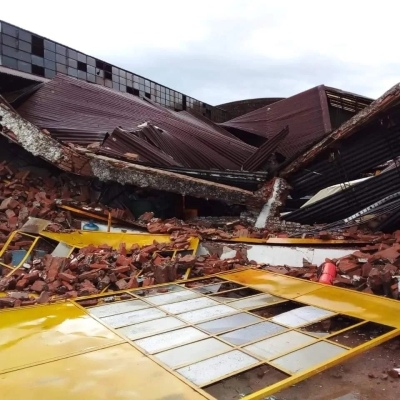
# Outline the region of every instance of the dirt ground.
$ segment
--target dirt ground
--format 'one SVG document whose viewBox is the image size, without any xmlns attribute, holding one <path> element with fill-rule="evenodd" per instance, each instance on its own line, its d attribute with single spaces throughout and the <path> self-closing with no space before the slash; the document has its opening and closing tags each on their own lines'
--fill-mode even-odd
<svg viewBox="0 0 400 400">
<path fill-rule="evenodd" d="M 265 399 L 272 400 L 374 400 L 382 398 L 386 400 L 398 400 L 400 396 L 400 378 L 392 378 L 385 372 L 395 367 L 400 367 L 400 338 L 396 338 L 364 353 L 280 392 Z M 278 372 L 269 370 L 264 367 L 259 367 L 265 370 L 259 369 L 244 373 L 239 377 L 227 380 L 209 389 L 209 393 L 221 400 L 229 400 L 238 399 L 271 383 L 269 379 L 275 379 Z"/>
</svg>

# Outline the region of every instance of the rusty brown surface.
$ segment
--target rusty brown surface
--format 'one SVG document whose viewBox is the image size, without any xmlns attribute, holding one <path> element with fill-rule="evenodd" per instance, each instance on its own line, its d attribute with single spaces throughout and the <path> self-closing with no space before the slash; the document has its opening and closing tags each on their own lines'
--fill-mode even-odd
<svg viewBox="0 0 400 400">
<path fill-rule="evenodd" d="M 264 167 L 268 159 L 285 138 L 289 135 L 289 127 L 287 126 L 276 134 L 272 139 L 267 141 L 257 149 L 255 153 L 250 156 L 243 164 L 243 170 L 248 171 L 258 171 Z"/>
<path fill-rule="evenodd" d="M 331 131 L 331 127 L 327 105 L 324 86 L 318 86 L 316 87 L 269 105 L 221 124 L 220 125 L 226 128 L 233 128 L 248 132 L 258 136 L 264 137 L 270 140 L 284 127 L 288 125 L 291 133 L 278 147 L 277 151 L 287 158 L 291 157 L 299 153 L 304 148 Z"/>
<path fill-rule="evenodd" d="M 221 134 L 223 128 L 195 121 L 195 118 L 158 106 L 127 93 L 122 93 L 99 85 L 95 85 L 62 75 L 58 75 L 53 79 L 46 83 L 18 108 L 18 112 L 24 118 L 42 129 L 47 129 L 53 137 L 63 142 L 84 145 L 94 142 L 100 142 L 117 127 L 133 132 L 145 123 L 149 123 L 167 132 L 169 136 L 173 137 L 176 151 L 185 155 L 183 166 L 188 168 L 211 169 L 232 169 L 240 170 L 241 163 L 257 149 L 228 134 Z"/>
<path fill-rule="evenodd" d="M 147 132 L 154 133 L 155 138 L 159 136 L 154 127 L 144 127 L 134 132 L 125 131 L 121 128 L 116 128 L 113 132 L 102 144 L 98 152 L 107 156 L 126 159 L 132 161 L 140 161 L 146 163 L 150 163 L 157 166 L 179 166 L 181 165 L 168 154 L 145 140 Z"/>
<path fill-rule="evenodd" d="M 62 170 L 83 176 L 95 177 L 104 182 L 111 181 L 123 184 L 156 189 L 195 197 L 220 200 L 229 204 L 245 204 L 255 199 L 252 192 L 229 186 L 210 182 L 174 173 L 101 156 L 88 152 L 79 152 L 72 146 L 67 146 L 59 142 L 20 116 L 3 101 L 0 105 L 1 128 L 0 133 L 7 138 L 19 145 L 32 154 L 45 160 Z"/>
<path fill-rule="evenodd" d="M 300 169 L 312 161 L 316 156 L 339 140 L 349 137 L 362 127 L 366 126 L 368 124 L 374 119 L 379 118 L 381 113 L 383 113 L 400 102 L 400 84 L 397 84 L 387 91 L 379 98 L 363 109 L 333 132 L 324 138 L 311 148 L 292 162 L 281 172 L 280 176 L 287 178 Z"/>
</svg>

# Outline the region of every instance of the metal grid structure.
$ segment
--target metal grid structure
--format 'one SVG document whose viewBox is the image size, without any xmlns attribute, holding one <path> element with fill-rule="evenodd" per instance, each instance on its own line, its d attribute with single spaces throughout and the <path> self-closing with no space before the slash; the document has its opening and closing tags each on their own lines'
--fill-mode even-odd
<svg viewBox="0 0 400 400">
<path fill-rule="evenodd" d="M 261 366 L 269 367 L 276 378 L 269 386 L 244 398 L 248 399 L 260 399 L 363 350 L 399 334 L 399 325 L 393 317 L 385 318 L 389 311 L 400 310 L 400 305 L 396 302 L 361 294 L 362 310 L 357 299 L 349 309 L 345 299 L 360 295 L 343 289 L 338 289 L 343 301 L 334 300 L 335 288 L 255 270 L 247 270 L 222 276 L 152 288 L 130 291 L 131 300 L 109 303 L 110 296 L 99 298 L 99 304 L 86 310 L 89 314 L 127 339 L 137 348 L 177 376 L 187 381 L 194 387 L 212 393 L 215 386 L 221 381 Z M 355 346 L 344 339 L 356 332 L 364 330 L 375 337 L 361 344 L 357 341 Z M 327 296 L 318 296 L 330 303 L 321 308 L 313 300 L 312 293 L 327 290 Z M 390 303 L 391 309 L 379 315 L 375 311 L 376 303 Z M 354 306 L 358 311 L 354 315 Z"/>
</svg>

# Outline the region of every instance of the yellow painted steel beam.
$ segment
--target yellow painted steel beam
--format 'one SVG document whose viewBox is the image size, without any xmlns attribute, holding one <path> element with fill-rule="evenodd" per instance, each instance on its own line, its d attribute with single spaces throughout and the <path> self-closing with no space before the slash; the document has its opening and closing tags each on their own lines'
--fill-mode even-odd
<svg viewBox="0 0 400 400">
<path fill-rule="evenodd" d="M 347 360 L 395 337 L 400 334 L 400 330 L 397 329 L 386 334 L 371 340 L 362 345 L 350 350 L 342 355 L 337 357 L 334 357 L 327 361 L 306 370 L 300 373 L 291 376 L 283 380 L 243 397 L 243 400 L 263 400 L 268 396 L 272 395 L 286 388 L 311 377 L 323 371 Z"/>
<path fill-rule="evenodd" d="M 390 299 L 384 297 L 358 292 L 353 290 L 326 285 L 297 278 L 282 275 L 258 269 L 250 269 L 231 274 L 219 275 L 224 279 L 245 285 L 255 289 L 288 299 L 295 300 L 306 304 L 324 308 L 339 313 L 398 328 L 400 329 L 400 302 L 396 300 Z"/>
<path fill-rule="evenodd" d="M 164 398 L 201 399 L 212 397 L 160 362 L 153 355 L 144 355 L 135 344 L 130 342 L 122 333 L 108 327 L 106 322 L 91 316 L 81 306 L 71 302 L 0 311 L 0 355 L 4 361 L 0 366 L 0 377 L 2 384 L 2 392 L 9 400 L 16 400 L 25 397 L 22 391 L 29 387 L 31 400 L 42 399 L 44 394 L 48 397 L 64 400 L 75 398 L 118 399 L 160 399 Z M 285 276 L 257 269 L 248 269 L 218 275 L 218 277 L 277 296 L 330 310 L 336 314 L 342 314 L 393 327 L 394 329 L 363 344 L 351 349 L 342 346 L 343 352 L 311 367 L 290 375 L 289 377 L 245 397 L 246 400 L 260 400 L 298 382 L 390 339 L 400 334 L 400 302 L 393 300 Z M 281 354 L 273 358 L 259 361 L 273 366 Z M 308 344 L 283 353 L 288 355 L 297 349 L 304 349 L 313 344 Z M 327 343 L 332 339 L 328 336 L 314 340 Z M 137 301 L 146 301 L 146 297 L 137 296 Z M 287 328 L 305 334 L 300 328 Z M 348 328 L 361 327 L 361 322 Z M 216 277 L 210 276 L 199 278 L 203 280 Z M 244 351 L 240 346 L 232 346 L 236 349 Z M 188 281 L 165 284 L 174 285 Z M 238 312 L 251 312 L 245 310 L 238 309 Z M 211 299 L 210 295 L 200 294 Z"/>
<path fill-rule="evenodd" d="M 42 231 L 39 235 L 59 242 L 63 242 L 70 246 L 81 248 L 90 245 L 100 246 L 101 245 L 106 244 L 117 250 L 120 243 L 125 243 L 128 250 L 134 243 L 143 246 L 152 245 L 154 241 L 161 243 L 171 243 L 170 235 L 158 234 L 151 234 L 145 233 L 141 234 L 131 233 L 109 232 L 92 232 L 79 230 L 69 233 L 58 233 Z M 196 251 L 199 244 L 199 238 L 191 238 L 189 250 Z"/>
<path fill-rule="evenodd" d="M 18 264 L 18 265 L 15 266 L 13 270 L 9 272 L 6 276 L 8 277 L 12 275 L 17 270 L 22 267 L 30 255 L 32 251 L 36 245 L 40 238 L 36 236 L 31 245 L 24 256 Z"/>
<path fill-rule="evenodd" d="M 9 269 L 10 269 L 10 271 L 6 276 L 10 276 L 24 264 L 30 255 L 32 251 L 35 247 L 40 237 L 32 235 L 28 233 L 22 232 L 18 230 L 12 232 L 4 245 L 0 250 L 0 259 L 8 249 L 13 240 L 14 240 L 15 236 L 19 235 L 27 237 L 33 239 L 32 243 L 24 256 L 18 264 L 14 266 L 10 266 L 0 262 L 0 266 L 1 265 Z"/>
<path fill-rule="evenodd" d="M 123 338 L 85 313 L 82 309 L 71 303 L 63 303 L 44 306 L 29 307 L 4 311 L 0 311 L 0 326 L 2 334 L 0 340 L 1 361 L 0 376 L 2 396 L 10 400 L 19 400 L 25 398 L 32 400 L 53 399 L 61 400 L 86 399 L 107 400 L 111 399 L 120 400 L 166 399 L 199 400 L 209 397 L 195 390 L 136 349 Z"/>
</svg>

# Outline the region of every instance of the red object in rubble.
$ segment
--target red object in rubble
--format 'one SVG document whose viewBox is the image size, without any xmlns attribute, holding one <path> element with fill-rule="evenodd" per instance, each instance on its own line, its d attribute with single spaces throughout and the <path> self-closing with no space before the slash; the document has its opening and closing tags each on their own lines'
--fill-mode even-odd
<svg viewBox="0 0 400 400">
<path fill-rule="evenodd" d="M 318 281 L 320 283 L 331 285 L 333 284 L 333 280 L 335 279 L 337 274 L 336 265 L 331 262 L 325 262 L 321 267 L 321 274 Z"/>
</svg>

